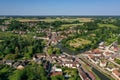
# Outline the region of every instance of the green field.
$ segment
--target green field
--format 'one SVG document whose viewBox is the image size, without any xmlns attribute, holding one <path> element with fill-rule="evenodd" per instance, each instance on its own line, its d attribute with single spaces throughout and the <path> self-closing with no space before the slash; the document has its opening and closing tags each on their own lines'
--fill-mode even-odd
<svg viewBox="0 0 120 80">
<path fill-rule="evenodd" d="M 68 42 L 71 47 L 75 47 L 76 48 L 80 47 L 84 45 L 90 44 L 91 42 L 91 41 L 80 38 L 75 38 L 75 39 L 68 41 Z"/>
<path fill-rule="evenodd" d="M 107 27 L 116 28 L 118 27 L 112 24 L 100 24 L 99 22 L 98 26 L 101 27 Z"/>
<path fill-rule="evenodd" d="M 62 26 L 58 29 L 64 30 L 67 29 L 71 27 L 74 27 L 83 25 L 83 23 L 78 23 L 80 24 L 68 24 L 60 25 Z"/>
</svg>

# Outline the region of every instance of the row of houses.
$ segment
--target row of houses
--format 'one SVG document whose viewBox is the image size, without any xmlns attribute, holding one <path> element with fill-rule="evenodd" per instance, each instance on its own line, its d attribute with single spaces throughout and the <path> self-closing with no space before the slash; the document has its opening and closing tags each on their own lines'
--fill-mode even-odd
<svg viewBox="0 0 120 80">
<path fill-rule="evenodd" d="M 11 66 L 17 69 L 24 69 L 24 68 L 28 63 L 29 62 L 25 60 L 21 61 L 10 60 L 7 60 L 3 61 L 3 64 Z"/>
<path fill-rule="evenodd" d="M 63 54 L 58 56 L 56 55 L 52 55 L 50 56 L 52 60 L 52 63 L 54 63 L 60 66 L 62 66 L 70 68 L 75 68 L 79 67 L 79 64 L 73 57 L 69 57 Z M 33 60 L 39 62 L 37 61 L 41 61 L 41 59 L 45 59 L 46 57 L 46 55 L 44 54 L 36 54 L 33 58 Z"/>
<path fill-rule="evenodd" d="M 95 64 L 100 66 L 102 68 L 110 72 L 117 78 L 120 80 L 120 70 L 116 64 L 112 63 L 113 61 L 114 63 L 114 59 L 115 59 L 118 54 L 119 56 L 119 53 L 117 53 L 119 50 L 117 45 L 116 44 L 112 44 L 112 45 L 108 47 L 104 45 L 104 42 L 101 42 L 99 45 L 98 49 L 96 49 L 86 52 L 86 54 L 85 54 L 90 61 Z"/>
<path fill-rule="evenodd" d="M 55 67 L 58 66 L 70 68 L 76 68 L 76 70 L 79 66 L 79 63 L 73 58 L 63 54 L 59 55 L 52 55 L 50 56 L 52 61 L 51 60 L 52 64 L 54 64 L 52 67 L 50 64 L 46 65 L 48 66 L 43 68 L 48 69 L 49 67 L 49 76 L 52 76 L 63 75 L 63 72 L 61 68 Z M 45 66 L 45 64 L 46 63 L 42 61 L 47 61 L 47 56 L 44 54 L 37 54 L 33 56 L 33 60 L 38 63 L 42 63 L 43 62 L 44 63 L 43 66 Z"/>
</svg>

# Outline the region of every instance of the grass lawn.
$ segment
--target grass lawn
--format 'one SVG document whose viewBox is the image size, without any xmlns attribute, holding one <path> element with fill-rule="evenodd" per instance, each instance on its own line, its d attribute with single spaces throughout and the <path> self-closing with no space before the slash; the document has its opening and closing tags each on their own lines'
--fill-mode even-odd
<svg viewBox="0 0 120 80">
<path fill-rule="evenodd" d="M 113 63 L 109 62 L 107 63 L 107 67 L 114 68 L 116 67 Z"/>
<path fill-rule="evenodd" d="M 69 45 L 72 47 L 77 48 L 81 47 L 85 45 L 91 44 L 91 41 L 80 38 L 75 38 L 75 39 L 68 41 Z"/>
<path fill-rule="evenodd" d="M 120 59 L 115 59 L 115 62 L 120 65 Z"/>
<path fill-rule="evenodd" d="M 99 27 L 107 27 L 116 28 L 118 27 L 112 24 L 98 24 Z"/>
<path fill-rule="evenodd" d="M 72 76 L 67 80 L 81 80 L 81 78 L 79 77 L 77 69 L 67 68 L 63 68 L 63 72 L 66 74 Z"/>
</svg>

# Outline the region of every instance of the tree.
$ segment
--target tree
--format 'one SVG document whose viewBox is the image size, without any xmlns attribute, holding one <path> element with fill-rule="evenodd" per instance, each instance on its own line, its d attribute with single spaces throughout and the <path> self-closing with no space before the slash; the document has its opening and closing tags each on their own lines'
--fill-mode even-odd
<svg viewBox="0 0 120 80">
<path fill-rule="evenodd" d="M 85 22 L 83 26 L 88 30 L 94 30 L 98 28 L 98 27 L 97 23 L 93 22 L 87 22 L 86 24 Z"/>
<path fill-rule="evenodd" d="M 59 75 L 57 76 L 53 76 L 52 75 L 51 80 L 65 80 L 63 75 Z"/>
<path fill-rule="evenodd" d="M 15 30 L 19 30 L 22 24 L 18 21 L 14 20 L 12 22 L 11 20 L 10 26 L 9 24 L 8 30 L 12 30 L 11 31 L 15 29 Z"/>
<path fill-rule="evenodd" d="M 33 55 L 33 47 L 32 46 L 28 46 L 28 51 L 29 52 L 25 53 L 25 57 L 27 58 L 31 58 Z"/>
<path fill-rule="evenodd" d="M 8 30 L 12 31 L 15 30 L 19 30 L 23 31 L 27 29 L 29 27 L 25 24 L 22 24 L 21 22 L 14 20 L 12 22 L 11 20 L 10 26 L 9 24 Z"/>
<path fill-rule="evenodd" d="M 60 54 L 61 52 L 62 51 L 58 48 L 51 46 L 50 46 L 47 51 L 49 55 L 50 53 L 50 55 L 53 54 Z"/>
<path fill-rule="evenodd" d="M 118 44 L 120 44 L 120 37 L 118 37 L 117 42 L 118 40 Z"/>
<path fill-rule="evenodd" d="M 17 46 L 15 49 L 15 54 L 19 54 L 19 50 Z"/>
<path fill-rule="evenodd" d="M 53 48 L 51 47 L 49 47 L 47 51 L 49 55 L 50 53 L 50 56 L 53 52 Z"/>
<path fill-rule="evenodd" d="M 5 57 L 6 60 L 15 60 L 17 58 L 17 54 L 7 54 Z"/>
<path fill-rule="evenodd" d="M 58 54 L 62 53 L 60 52 L 62 51 L 58 48 L 54 48 L 53 53 Z"/>
<path fill-rule="evenodd" d="M 41 65 L 35 64 L 31 65 L 30 65 L 26 67 L 22 70 L 15 70 L 11 76 L 10 74 L 9 78 L 8 76 L 9 80 L 47 80 L 46 74 L 44 69 Z"/>
<path fill-rule="evenodd" d="M 8 78 L 10 74 L 11 76 L 11 74 L 13 70 L 13 68 L 7 65 L 0 65 L 0 80 L 10 80 Z"/>
<path fill-rule="evenodd" d="M 25 70 L 15 70 L 11 76 L 10 74 L 9 78 L 8 76 L 9 80 L 26 80 L 27 76 L 25 79 L 26 73 L 25 75 Z"/>
<path fill-rule="evenodd" d="M 120 28 L 120 20 L 116 20 L 114 23 L 114 25 L 119 26 Z"/>
</svg>

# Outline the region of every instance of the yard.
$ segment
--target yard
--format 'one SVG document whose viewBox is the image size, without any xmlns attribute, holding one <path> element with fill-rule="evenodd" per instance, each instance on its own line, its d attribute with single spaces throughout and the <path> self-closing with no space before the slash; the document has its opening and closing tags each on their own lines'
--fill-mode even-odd
<svg viewBox="0 0 120 80">
<path fill-rule="evenodd" d="M 86 45 L 91 44 L 91 41 L 80 38 L 76 38 L 72 40 L 69 40 L 68 43 L 71 48 L 72 47 L 77 48 L 81 47 L 81 48 Z"/>
<path fill-rule="evenodd" d="M 77 69 L 67 68 L 63 68 L 63 72 L 65 76 L 66 74 L 68 76 L 68 80 L 81 80 L 78 74 L 78 73 Z"/>
</svg>

